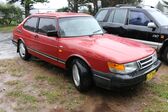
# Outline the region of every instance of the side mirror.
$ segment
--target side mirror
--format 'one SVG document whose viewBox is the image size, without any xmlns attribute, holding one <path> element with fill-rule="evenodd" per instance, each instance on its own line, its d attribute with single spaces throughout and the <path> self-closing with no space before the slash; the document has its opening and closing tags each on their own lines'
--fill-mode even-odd
<svg viewBox="0 0 168 112">
<path fill-rule="evenodd" d="M 58 37 L 58 32 L 56 31 L 48 31 L 47 34 L 47 36 L 54 37 Z"/>
<path fill-rule="evenodd" d="M 155 29 L 156 27 L 155 23 L 153 22 L 149 22 L 147 26 L 149 27 L 147 28 L 151 28 Z"/>
</svg>

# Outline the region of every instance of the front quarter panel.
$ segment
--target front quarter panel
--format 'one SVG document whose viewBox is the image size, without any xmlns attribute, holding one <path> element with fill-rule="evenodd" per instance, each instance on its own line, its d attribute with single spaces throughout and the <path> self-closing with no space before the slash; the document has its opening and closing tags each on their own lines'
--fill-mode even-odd
<svg viewBox="0 0 168 112">
<path fill-rule="evenodd" d="M 91 69 L 104 72 L 108 73 L 107 72 L 109 71 L 107 65 L 107 59 L 94 51 L 91 48 L 92 44 L 91 44 L 87 42 L 82 42 L 85 40 L 82 40 L 74 38 L 61 38 L 60 37 L 59 42 L 58 57 L 62 60 L 67 61 L 69 58 L 74 57 L 78 57 L 86 62 Z M 62 48 L 59 47 L 61 46 Z"/>
</svg>

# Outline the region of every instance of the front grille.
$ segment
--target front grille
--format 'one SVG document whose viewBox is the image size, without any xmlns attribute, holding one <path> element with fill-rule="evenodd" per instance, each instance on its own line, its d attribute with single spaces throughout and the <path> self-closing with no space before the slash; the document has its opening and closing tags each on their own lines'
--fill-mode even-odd
<svg viewBox="0 0 168 112">
<path fill-rule="evenodd" d="M 154 61 L 153 56 L 154 55 L 152 55 L 148 57 L 138 61 L 138 64 L 141 70 L 146 68 L 152 65 Z"/>
</svg>

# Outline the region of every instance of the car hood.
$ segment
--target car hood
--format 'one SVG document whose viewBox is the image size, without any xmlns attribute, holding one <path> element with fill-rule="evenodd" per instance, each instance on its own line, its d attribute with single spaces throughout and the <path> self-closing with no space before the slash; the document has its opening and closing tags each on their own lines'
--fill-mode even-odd
<svg viewBox="0 0 168 112">
<path fill-rule="evenodd" d="M 166 26 L 161 26 L 161 31 L 166 31 L 168 30 L 168 25 L 164 25 Z M 168 32 L 166 32 L 166 33 L 167 33 Z"/>
<path fill-rule="evenodd" d="M 80 41 L 78 44 L 82 45 L 84 47 L 90 51 L 90 52 L 95 54 L 96 52 L 96 55 L 102 56 L 108 59 L 111 61 L 118 63 L 126 63 L 135 61 L 141 59 L 150 55 L 156 51 L 152 48 L 145 45 L 141 43 L 136 42 L 128 39 L 122 38 L 124 37 L 120 37 L 113 35 L 105 34 L 103 35 L 95 35 L 91 37 L 85 38 L 87 37 L 81 38 L 80 37 Z"/>
</svg>

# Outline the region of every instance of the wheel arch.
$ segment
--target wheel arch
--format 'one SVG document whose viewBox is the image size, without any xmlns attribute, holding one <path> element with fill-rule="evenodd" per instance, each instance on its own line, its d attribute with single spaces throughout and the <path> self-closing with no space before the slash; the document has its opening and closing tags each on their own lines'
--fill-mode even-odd
<svg viewBox="0 0 168 112">
<path fill-rule="evenodd" d="M 21 41 L 25 44 L 24 40 L 21 38 L 19 38 L 17 42 L 17 52 L 19 52 L 19 44 Z"/>
<path fill-rule="evenodd" d="M 168 39 L 166 39 L 163 44 L 163 45 L 160 50 L 159 53 L 161 56 L 163 54 L 166 47 L 168 47 Z"/>
<path fill-rule="evenodd" d="M 65 63 L 66 68 L 67 70 L 70 66 L 71 62 L 75 59 L 79 59 L 85 62 L 90 69 L 91 69 L 91 65 L 90 64 L 83 56 L 77 55 L 72 55 L 69 57 L 68 58 Z"/>
</svg>

